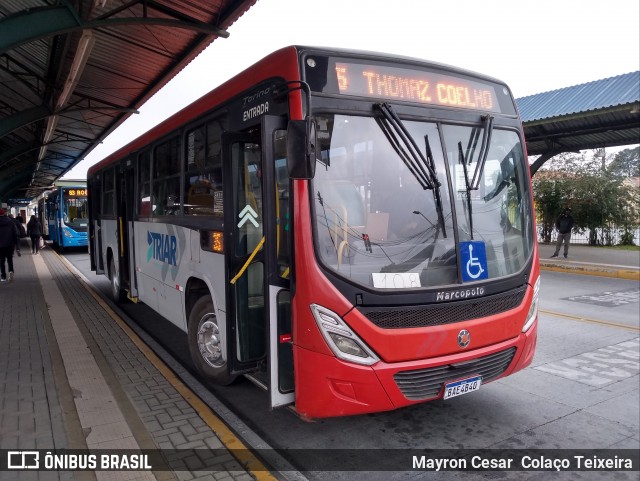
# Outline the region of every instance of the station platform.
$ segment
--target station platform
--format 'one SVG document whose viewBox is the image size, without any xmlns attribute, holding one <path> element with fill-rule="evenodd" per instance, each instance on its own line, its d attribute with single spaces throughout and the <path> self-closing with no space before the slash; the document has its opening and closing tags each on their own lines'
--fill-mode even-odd
<svg viewBox="0 0 640 481">
<path fill-rule="evenodd" d="M 215 412 L 195 393 L 183 384 L 177 376 L 61 257 L 49 247 L 34 256 L 24 240 L 21 257 L 14 256 L 15 274 L 13 281 L 0 284 L 0 455 L 7 450 L 85 450 L 138 450 L 177 456 L 191 452 L 208 453 L 209 459 L 186 459 L 175 469 L 176 463 L 139 471 L 61 470 L 38 472 L 24 470 L 0 471 L 0 480 L 176 480 L 241 481 L 283 479 L 278 474 L 267 469 Z M 540 244 L 540 258 L 543 269 L 582 274 L 606 275 L 636 279 L 640 270 L 640 252 L 571 246 L 568 258 L 550 259 L 554 246 Z"/>
<path fill-rule="evenodd" d="M 122 471 L 92 470 L 64 471 L 0 470 L 0 480 L 172 480 L 243 481 L 275 479 L 260 463 L 216 414 L 177 378 L 108 306 L 105 302 L 65 265 L 65 261 L 48 246 L 35 256 L 24 240 L 21 257 L 14 256 L 14 280 L 0 285 L 0 455 L 6 456 L 5 451 L 60 450 L 96 450 L 101 453 L 117 450 L 134 450 L 174 460 L 182 456 L 180 463 L 150 463 L 150 470 Z M 205 459 L 184 459 L 188 455 L 205 453 Z M 41 452 L 40 468 L 44 460 Z"/>
</svg>

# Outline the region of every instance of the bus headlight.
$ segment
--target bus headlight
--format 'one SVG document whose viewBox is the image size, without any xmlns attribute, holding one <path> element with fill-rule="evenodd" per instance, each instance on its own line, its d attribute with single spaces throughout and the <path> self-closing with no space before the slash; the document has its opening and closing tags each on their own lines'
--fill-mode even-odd
<svg viewBox="0 0 640 481">
<path fill-rule="evenodd" d="M 68 238 L 72 238 L 73 236 L 70 230 L 66 228 L 63 228 L 63 232 L 64 236 Z"/>
<path fill-rule="evenodd" d="M 364 365 L 372 365 L 380 360 L 366 345 L 336 313 L 317 304 L 312 304 L 310 307 L 317 324 L 327 343 L 337 357 L 346 361 Z"/>
<path fill-rule="evenodd" d="M 526 321 L 522 329 L 522 333 L 528 331 L 534 322 L 537 317 L 538 313 L 539 294 L 540 284 L 540 278 L 539 276 L 534 286 L 533 298 L 532 301 L 531 306 L 527 315 Z"/>
</svg>

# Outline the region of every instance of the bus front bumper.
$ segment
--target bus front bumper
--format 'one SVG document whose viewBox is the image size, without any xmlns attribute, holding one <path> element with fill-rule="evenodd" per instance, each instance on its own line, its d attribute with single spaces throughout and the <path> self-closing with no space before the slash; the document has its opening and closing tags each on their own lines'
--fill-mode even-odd
<svg viewBox="0 0 640 481">
<path fill-rule="evenodd" d="M 64 247 L 87 247 L 88 245 L 88 238 L 86 237 L 74 237 L 70 238 L 65 238 L 64 241 Z"/>
<path fill-rule="evenodd" d="M 361 414 L 385 411 L 442 398 L 444 390 L 444 383 L 479 374 L 485 379 L 489 376 L 491 381 L 507 376 L 528 366 L 532 361 L 536 345 L 538 320 L 529 330 L 510 340 L 470 351 L 430 359 L 393 363 L 379 362 L 372 366 L 364 366 L 345 362 L 335 357 L 294 346 L 296 386 L 296 409 L 303 418 L 319 418 Z M 424 376 L 433 378 L 433 375 L 442 377 L 434 389 L 422 391 L 415 391 L 415 386 L 420 385 Z M 399 372 L 404 382 L 399 382 L 396 377 Z M 492 370 L 486 370 L 488 365 L 495 366 Z"/>
</svg>

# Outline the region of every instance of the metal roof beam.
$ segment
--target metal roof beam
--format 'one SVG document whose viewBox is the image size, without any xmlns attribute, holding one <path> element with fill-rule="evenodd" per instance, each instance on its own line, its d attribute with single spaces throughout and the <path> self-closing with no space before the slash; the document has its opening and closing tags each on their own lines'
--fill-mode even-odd
<svg viewBox="0 0 640 481">
<path fill-rule="evenodd" d="M 79 30 L 115 27 L 133 25 L 163 26 L 193 30 L 204 34 L 227 38 L 230 34 L 225 30 L 212 25 L 194 20 L 174 12 L 174 19 L 149 17 L 107 18 L 103 16 L 98 19 L 87 21 L 83 21 L 72 8 L 67 5 L 55 6 L 26 10 L 0 20 L 0 28 L 3 32 L 0 42 L 0 54 L 34 41 Z M 173 10 L 158 5 L 153 2 L 145 2 L 164 12 Z"/>
<path fill-rule="evenodd" d="M 40 147 L 40 142 L 32 141 L 34 142 L 30 142 L 19 144 L 4 150 L 0 154 L 0 169 L 7 163 L 16 158 Z"/>
<path fill-rule="evenodd" d="M 0 120 L 0 139 L 6 135 L 22 127 L 24 127 L 36 121 L 41 120 L 53 114 L 47 107 L 41 105 L 25 110 L 17 112 L 14 114 Z"/>
<path fill-rule="evenodd" d="M 559 130 L 555 132 L 547 132 L 537 135 L 529 135 L 525 138 L 530 142 L 545 140 L 546 141 L 550 139 L 555 141 L 569 137 L 603 133 L 611 131 L 622 131 L 638 129 L 638 122 L 631 120 L 625 120 L 617 123 L 610 123 L 588 128 L 580 127 L 575 127 L 570 130 Z"/>
<path fill-rule="evenodd" d="M 14 146 L 4 150 L 0 153 L 0 169 L 9 164 L 13 160 L 29 152 L 37 150 L 44 145 L 42 142 L 34 141 L 29 142 L 25 142 Z M 63 134 L 67 137 L 60 140 L 51 141 L 46 144 L 48 146 L 52 146 L 56 144 L 60 144 L 64 145 L 70 142 L 90 143 L 94 143 L 95 139 L 84 138 L 74 134 Z M 75 155 L 67 157 L 76 159 Z M 80 150 L 82 149 L 75 148 L 75 150 Z"/>
<path fill-rule="evenodd" d="M 110 111 L 115 111 L 125 113 L 140 113 L 136 109 L 105 106 L 98 106 L 87 108 L 75 108 L 63 109 L 56 112 L 52 112 L 46 107 L 39 106 L 19 112 L 0 120 L 0 139 L 6 135 L 20 128 L 53 115 L 63 115 L 68 112 L 101 111 L 101 110 Z"/>
<path fill-rule="evenodd" d="M 546 161 L 563 151 L 551 151 L 541 155 L 534 163 L 530 165 L 530 175 L 533 176 L 542 166 Z"/>
<path fill-rule="evenodd" d="M 42 95 L 43 86 L 46 84 L 45 80 L 21 63 L 6 53 L 1 56 L 2 60 L 2 65 L 0 65 L 0 70 L 4 71 L 18 80 L 18 81 L 32 92 L 38 96 Z M 17 68 L 13 70 L 12 65 Z"/>
<path fill-rule="evenodd" d="M 18 187 L 26 181 L 27 181 L 31 173 L 29 170 L 28 172 L 24 172 L 19 175 L 9 177 L 4 181 L 0 181 L 0 193 L 4 192 L 4 193 L 13 191 L 17 187 Z"/>
<path fill-rule="evenodd" d="M 80 27 L 81 21 L 76 12 L 67 5 L 28 9 L 4 18 L 0 23 L 0 29 L 4 34 L 0 40 L 0 54 L 26 43 L 63 33 L 67 33 Z"/>
</svg>

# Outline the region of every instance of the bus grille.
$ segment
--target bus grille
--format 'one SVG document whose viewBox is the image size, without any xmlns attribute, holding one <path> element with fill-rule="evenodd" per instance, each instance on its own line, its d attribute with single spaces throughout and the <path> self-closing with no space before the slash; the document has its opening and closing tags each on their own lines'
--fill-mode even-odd
<svg viewBox="0 0 640 481">
<path fill-rule="evenodd" d="M 394 308 L 375 308 L 369 309 L 363 308 L 359 309 L 370 321 L 380 328 L 389 329 L 427 327 L 454 323 L 488 316 L 504 312 L 519 306 L 522 302 L 525 292 L 525 286 L 520 288 L 498 294 L 480 298 L 442 304 L 438 304 L 400 309 Z"/>
<path fill-rule="evenodd" d="M 490 355 L 469 361 L 424 369 L 398 372 L 394 376 L 397 386 L 405 397 L 410 400 L 424 400 L 438 396 L 445 382 L 460 379 L 474 375 L 481 375 L 483 384 L 499 376 L 507 369 L 515 354 L 517 348 L 512 348 Z"/>
</svg>

